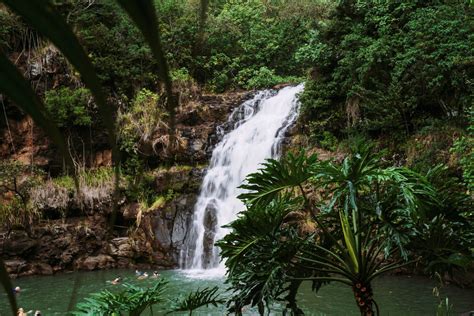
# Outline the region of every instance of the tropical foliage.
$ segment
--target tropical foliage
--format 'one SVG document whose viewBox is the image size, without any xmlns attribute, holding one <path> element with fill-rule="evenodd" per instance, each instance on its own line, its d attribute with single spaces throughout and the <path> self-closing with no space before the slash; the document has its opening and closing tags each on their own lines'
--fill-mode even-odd
<svg viewBox="0 0 474 316">
<path fill-rule="evenodd" d="M 0 161 L 0 194 L 10 196 L 10 201 L 0 204 L 0 221 L 9 231 L 15 227 L 23 227 L 29 234 L 31 225 L 34 219 L 40 216 L 31 205 L 30 200 L 31 189 L 39 183 L 43 172 L 39 169 L 33 166 L 26 166 L 20 163 L 11 161 Z"/>
<path fill-rule="evenodd" d="M 295 156 L 291 154 L 280 162 L 271 160 L 258 172 L 248 176 L 247 182 L 241 187 L 249 191 L 239 196 L 248 208 L 238 219 L 228 226 L 233 230 L 219 243 L 228 268 L 228 280 L 234 292 L 230 309 L 240 314 L 244 305 L 257 305 L 263 315 L 264 307 L 274 300 L 284 300 L 288 302 L 287 308 L 294 313 L 300 312 L 297 306 L 295 296 L 301 281 L 312 281 L 315 291 L 328 282 L 339 282 L 351 286 L 358 306 L 362 315 L 372 315 L 380 313 L 373 295 L 372 281 L 382 274 L 418 259 L 415 243 L 431 240 L 426 231 L 413 234 L 419 227 L 428 229 L 434 234 L 440 234 L 433 222 L 439 221 L 446 226 L 448 221 L 441 221 L 444 215 L 457 213 L 460 222 L 470 222 L 461 209 L 445 209 L 447 200 L 439 200 L 449 195 L 431 181 L 440 168 L 425 176 L 403 167 L 386 167 L 372 148 L 360 145 L 340 163 L 329 161 L 318 161 L 315 156 L 306 157 L 304 153 Z M 453 268 L 464 268 L 472 259 L 471 246 L 460 239 L 456 243 L 450 238 L 445 240 L 444 246 L 433 241 L 440 249 L 431 249 L 426 245 L 423 249 L 428 252 L 422 255 L 427 270 L 445 272 Z M 472 228 L 462 234 L 462 238 L 470 239 Z M 468 207 L 469 196 L 464 195 L 465 201 L 459 204 Z M 443 232 L 449 235 L 449 230 L 444 226 Z"/>
<path fill-rule="evenodd" d="M 368 1 L 341 1 L 327 23 L 312 33 L 310 41 L 298 51 L 299 58 L 313 67 L 312 78 L 308 83 L 302 98 L 304 115 L 311 121 L 316 132 L 328 131 L 339 137 L 359 131 L 373 136 L 395 132 L 409 134 L 425 126 L 427 118 L 439 118 L 463 122 L 472 103 L 472 83 L 473 69 L 472 65 L 473 27 L 473 6 L 469 1 L 406 1 L 390 2 Z"/>
<path fill-rule="evenodd" d="M 176 303 L 176 307 L 172 309 L 169 313 L 180 312 L 188 312 L 190 316 L 192 315 L 193 311 L 201 307 L 212 305 L 212 306 L 216 306 L 225 302 L 225 300 L 219 297 L 218 289 L 217 285 L 216 287 L 210 288 L 199 289 L 195 291 L 190 293 L 180 301 L 178 300 Z"/>
<path fill-rule="evenodd" d="M 106 290 L 93 294 L 77 305 L 75 310 L 72 314 L 78 316 L 94 315 L 107 316 L 120 315 L 139 316 L 148 308 L 153 316 L 153 306 L 157 305 L 163 309 L 165 305 L 170 303 L 165 297 L 167 282 L 163 280 L 159 280 L 152 286 L 148 288 L 144 288 L 129 284 L 123 284 L 124 290 L 116 293 Z M 170 310 L 168 314 L 176 312 L 188 311 L 191 316 L 193 311 L 203 306 L 212 305 L 216 306 L 222 303 L 222 299 L 218 298 L 217 287 L 213 288 L 206 288 L 189 293 L 182 301 L 175 302 L 176 307 Z"/>
<path fill-rule="evenodd" d="M 143 288 L 128 284 L 124 284 L 125 290 L 118 293 L 113 293 L 107 290 L 94 294 L 83 303 L 79 303 L 76 308 L 74 315 L 122 315 L 126 312 L 129 316 L 136 316 L 140 315 L 149 307 L 151 311 L 153 305 L 164 301 L 163 298 L 163 294 L 165 290 L 166 282 L 161 280 L 149 288 Z"/>
<path fill-rule="evenodd" d="M 299 129 L 311 140 L 307 143 L 332 151 L 351 147 L 359 137 L 378 140 L 379 148 L 391 143 L 390 155 L 375 154 L 373 147 L 355 146 L 342 161 L 319 161 L 316 155 L 290 154 L 280 161 L 268 160 L 259 172 L 249 175 L 241 198 L 247 209 L 229 226 L 232 232 L 219 242 L 228 270 L 228 279 L 232 292 L 228 310 L 240 315 L 246 305 L 256 306 L 262 315 L 275 300 L 286 301 L 286 313 L 301 314 L 295 295 L 303 281 L 311 281 L 315 291 L 331 281 L 350 285 L 362 314 L 370 315 L 381 312 L 373 297 L 372 281 L 381 274 L 409 263 L 421 273 L 444 275 L 472 267 L 474 243 L 472 195 L 474 173 L 472 131 L 474 18 L 472 1 L 445 1 L 271 0 L 190 0 L 109 0 L 93 1 L 71 0 L 0 0 L 0 99 L 8 125 L 8 107 L 13 103 L 34 120 L 62 154 L 68 174 L 53 181 L 80 195 L 80 183 L 94 182 L 87 170 L 80 170 L 71 153 L 70 135 L 76 130 L 95 129 L 107 136 L 113 160 L 115 190 L 113 208 L 118 204 L 119 174 L 124 174 L 129 185 L 124 196 L 147 205 L 161 203 L 167 198 L 152 196 L 144 156 L 152 154 L 157 141 L 171 150 L 181 142 L 175 131 L 175 109 L 197 91 L 222 92 L 237 89 L 257 89 L 306 80 Z M 7 161 L 0 163 L 0 192 L 2 199 L 0 222 L 8 227 L 27 227 L 37 215 L 28 198 L 42 172 L 35 168 Z M 78 305 L 77 315 L 127 313 L 135 316 L 157 303 L 163 303 L 164 281 L 146 290 L 128 284 L 120 293 L 102 291 Z M 198 307 L 223 303 L 215 288 L 194 292 L 174 304 L 174 311 L 191 313 Z M 50 81 L 47 69 L 37 78 L 33 73 L 48 61 L 47 46 L 59 50 L 62 75 Z M 14 315 L 17 307 L 4 264 L 0 259 L 0 280 L 8 295 Z M 418 136 L 426 137 L 429 148 L 410 163 L 408 152 L 411 146 L 423 150 L 424 142 Z M 435 132 L 450 138 L 441 145 L 429 144 Z M 433 155 L 451 147 L 444 167 Z M 450 303 L 440 298 L 439 314 L 452 310 Z M 111 184 L 112 172 L 108 168 L 103 177 Z M 116 213 L 110 217 L 112 231 Z"/>
<path fill-rule="evenodd" d="M 91 105 L 92 101 L 88 92 L 87 89 L 81 88 L 73 90 L 69 88 L 62 88 L 60 89 L 47 91 L 45 97 L 45 105 L 47 110 L 51 115 L 51 116 L 59 127 L 90 126 L 92 123 L 93 109 Z"/>
</svg>

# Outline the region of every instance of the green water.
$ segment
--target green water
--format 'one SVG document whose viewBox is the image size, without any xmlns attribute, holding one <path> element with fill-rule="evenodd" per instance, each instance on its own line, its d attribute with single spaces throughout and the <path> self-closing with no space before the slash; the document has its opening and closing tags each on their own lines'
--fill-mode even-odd
<svg viewBox="0 0 474 316">
<path fill-rule="evenodd" d="M 14 285 L 22 287 L 22 291 L 18 296 L 19 306 L 23 307 L 26 311 L 39 309 L 46 315 L 65 315 L 69 304 L 79 301 L 89 294 L 106 288 L 112 290 L 120 289 L 120 285 L 111 285 L 106 282 L 120 275 L 128 282 L 147 286 L 153 283 L 152 279 L 139 281 L 135 279 L 133 270 L 110 270 L 104 271 L 71 273 L 59 274 L 52 276 L 27 277 L 14 280 Z M 381 308 L 382 315 L 408 316 L 413 315 L 434 315 L 436 300 L 432 295 L 433 281 L 419 277 L 403 277 L 388 276 L 377 280 L 374 284 L 375 297 Z M 332 284 L 324 287 L 316 294 L 310 291 L 310 284 L 304 284 L 298 298 L 301 306 L 307 315 L 359 315 L 354 303 L 350 288 L 337 284 Z M 225 287 L 223 278 L 205 279 L 190 278 L 179 271 L 162 271 L 162 277 L 169 281 L 168 289 L 166 295 L 170 301 L 189 291 L 202 287 L 219 285 L 224 291 Z M 454 287 L 446 287 L 443 292 L 454 306 L 457 314 L 474 309 L 474 290 L 465 290 Z M 203 309 L 192 315 L 225 315 L 225 305 L 217 308 Z M 0 301 L 0 315 L 9 315 L 5 292 L 1 294 Z M 157 305 L 154 309 L 156 315 L 163 315 L 168 306 L 163 306 L 161 310 Z M 280 315 L 281 306 L 276 305 L 271 315 Z M 255 310 L 246 310 L 245 315 L 256 315 Z"/>
</svg>

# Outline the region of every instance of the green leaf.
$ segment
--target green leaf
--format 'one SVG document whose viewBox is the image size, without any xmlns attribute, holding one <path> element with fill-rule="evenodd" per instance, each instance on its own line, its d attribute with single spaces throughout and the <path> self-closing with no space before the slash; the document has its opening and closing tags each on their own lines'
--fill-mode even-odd
<svg viewBox="0 0 474 316">
<path fill-rule="evenodd" d="M 219 298 L 218 287 L 216 286 L 212 288 L 199 289 L 195 291 L 188 294 L 182 301 L 178 302 L 176 307 L 171 310 L 168 314 L 174 312 L 187 311 L 191 312 L 201 307 L 211 305 L 215 306 L 225 303 L 225 301 L 223 298 Z"/>
<path fill-rule="evenodd" d="M 343 234 L 346 246 L 350 256 L 354 270 L 357 274 L 359 272 L 358 249 L 356 245 L 353 232 L 349 224 L 349 221 L 347 216 L 341 212 L 339 212 L 342 230 L 343 230 Z"/>
</svg>

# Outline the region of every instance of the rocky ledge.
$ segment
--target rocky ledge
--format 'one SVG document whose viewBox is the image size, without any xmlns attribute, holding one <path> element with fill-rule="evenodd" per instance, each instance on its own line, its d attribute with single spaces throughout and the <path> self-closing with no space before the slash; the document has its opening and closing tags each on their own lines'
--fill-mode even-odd
<svg viewBox="0 0 474 316">
<path fill-rule="evenodd" d="M 80 196 L 52 180 L 47 180 L 31 194 L 35 210 L 41 214 L 41 221 L 32 223 L 29 227 L 15 227 L 7 231 L 0 231 L 0 255 L 5 261 L 9 272 L 13 277 L 37 274 L 50 274 L 60 271 L 139 267 L 173 268 L 178 266 L 180 250 L 192 220 L 193 207 L 196 201 L 205 168 L 213 148 L 220 138 L 216 128 L 225 123 L 233 109 L 251 95 L 246 92 L 235 92 L 222 95 L 200 95 L 178 111 L 176 129 L 182 144 L 171 160 L 164 149 L 154 148 L 149 152 L 153 160 L 172 167 L 159 167 L 148 172 L 147 177 L 154 179 L 150 185 L 155 200 L 148 206 L 127 195 L 126 188 L 122 189 L 115 227 L 111 231 L 109 223 L 112 213 L 112 182 L 96 187 L 84 187 Z M 28 128 L 30 119 L 19 114 L 9 121 L 12 134 L 18 135 L 15 139 L 16 153 L 8 152 L 4 137 L 0 137 L 0 159 L 8 158 L 33 163 L 47 171 L 62 163 L 56 150 L 45 138 L 41 130 Z M 90 147 L 93 152 L 84 154 L 94 157 L 88 167 L 92 168 L 110 165 L 111 156 L 105 138 L 101 135 L 90 140 L 96 142 Z M 0 127 L 0 136 L 8 132 Z M 145 153 L 150 144 L 142 144 Z M 156 139 L 151 139 L 149 143 L 157 143 Z"/>
<path fill-rule="evenodd" d="M 137 202 L 129 202 L 124 195 L 117 216 L 117 223 L 112 233 L 110 233 L 109 219 L 111 215 L 110 196 L 104 196 L 104 203 L 96 203 L 93 212 L 89 208 L 82 210 L 84 215 L 78 216 L 76 211 L 63 218 L 42 220 L 34 225 L 28 232 L 22 228 L 0 233 L 0 255 L 5 261 L 8 271 L 13 277 L 40 274 L 46 275 L 61 271 L 140 267 L 141 268 L 175 268 L 178 264 L 180 250 L 186 238 L 186 233 L 192 220 L 192 210 L 198 194 L 205 166 L 192 167 L 188 166 L 175 166 L 170 168 L 160 168 L 153 172 L 154 179 L 152 188 L 157 197 L 152 206 L 145 206 Z M 57 206 L 55 195 L 57 192 L 50 190 L 51 196 L 43 195 L 44 202 L 40 211 L 54 213 Z M 71 194 L 65 205 L 70 208 L 78 205 L 77 198 Z"/>
</svg>

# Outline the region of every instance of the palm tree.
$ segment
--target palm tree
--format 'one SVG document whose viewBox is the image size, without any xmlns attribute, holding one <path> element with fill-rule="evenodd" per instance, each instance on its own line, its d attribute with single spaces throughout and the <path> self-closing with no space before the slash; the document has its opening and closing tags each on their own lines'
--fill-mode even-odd
<svg viewBox="0 0 474 316">
<path fill-rule="evenodd" d="M 403 247 L 403 230 L 399 230 L 395 222 L 387 219 L 396 218 L 398 223 L 407 220 L 426 203 L 435 203 L 435 192 L 425 178 L 405 168 L 383 167 L 378 156 L 367 146 L 360 146 L 341 163 L 320 162 L 313 156 L 306 158 L 303 152 L 296 156 L 291 154 L 280 162 L 269 160 L 259 172 L 249 175 L 246 183 L 241 187 L 249 191 L 239 196 L 248 208 L 238 219 L 229 225 L 234 230 L 219 243 L 228 268 L 229 281 L 238 294 L 233 299 L 239 299 L 243 295 L 247 299 L 233 305 L 256 303 L 249 298 L 267 302 L 273 299 L 281 299 L 282 290 L 288 294 L 285 298 L 294 313 L 298 310 L 295 306 L 296 301 L 289 302 L 301 281 L 310 280 L 316 289 L 328 282 L 340 282 L 352 287 L 356 301 L 362 315 L 374 315 L 378 308 L 373 297 L 372 280 L 386 271 L 399 267 L 401 262 L 392 256 Z M 280 269 L 276 292 L 266 291 L 265 286 L 274 270 L 267 267 L 270 261 Z M 310 220 L 314 225 L 313 231 L 301 233 L 301 225 Z M 300 220 L 295 229 L 291 227 L 291 216 L 296 211 L 300 213 Z M 255 284 L 246 285 L 243 280 L 249 281 L 249 277 L 258 272 L 261 277 Z M 281 255 L 278 249 L 285 249 L 285 255 Z M 264 234 L 267 229 L 272 229 L 272 234 Z M 400 234 L 392 238 L 395 231 Z M 278 246 L 271 248 L 272 243 Z"/>
<path fill-rule="evenodd" d="M 284 226 L 288 214 L 299 209 L 301 205 L 301 199 L 293 199 L 287 197 L 280 199 L 275 199 L 264 207 L 256 207 L 241 213 L 238 219 L 227 226 L 233 230 L 216 244 L 221 248 L 221 256 L 227 259 L 226 264 L 228 276 L 226 282 L 230 284 L 233 291 L 230 312 L 240 316 L 245 305 L 257 306 L 261 314 L 268 308 L 273 300 L 288 301 L 287 308 L 295 313 L 298 309 L 296 302 L 296 294 L 301 281 L 297 280 L 289 281 L 289 277 L 303 277 L 308 275 L 304 269 L 295 270 L 292 266 L 292 261 L 302 244 L 299 240 L 296 228 Z"/>
</svg>

